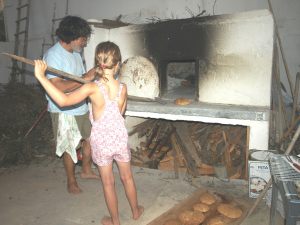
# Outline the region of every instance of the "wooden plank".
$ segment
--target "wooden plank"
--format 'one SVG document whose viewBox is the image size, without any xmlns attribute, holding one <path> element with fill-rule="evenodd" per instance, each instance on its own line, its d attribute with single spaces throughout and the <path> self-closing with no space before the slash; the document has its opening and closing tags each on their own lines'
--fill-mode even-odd
<svg viewBox="0 0 300 225">
<path fill-rule="evenodd" d="M 193 160 L 191 156 L 185 149 L 183 145 L 182 145 L 178 135 L 177 132 L 174 132 L 171 136 L 171 140 L 172 148 L 176 150 L 177 151 L 177 155 L 180 155 L 180 151 L 181 152 L 184 158 L 184 162 L 185 160 L 187 170 L 191 173 L 192 176 L 197 177 L 199 174 L 197 167 L 194 160 Z"/>
<path fill-rule="evenodd" d="M 153 220 L 149 223 L 146 225 L 164 225 L 164 223 L 171 219 L 177 219 L 178 215 L 185 210 L 192 210 L 192 206 L 195 204 L 200 202 L 200 196 L 206 192 L 208 192 L 215 195 L 221 198 L 211 207 L 214 209 L 213 212 L 206 214 L 206 217 L 209 218 L 217 214 L 216 209 L 217 205 L 221 202 L 225 203 L 230 202 L 232 202 L 240 208 L 241 208 L 243 213 L 241 217 L 237 219 L 233 219 L 225 218 L 228 220 L 226 224 L 234 225 L 238 225 L 241 224 L 246 216 L 249 209 L 249 203 L 243 199 L 238 198 L 234 198 L 224 193 L 218 193 L 211 189 L 209 189 L 199 188 L 198 190 L 192 193 L 189 197 L 175 205 L 171 208 Z M 202 224 L 205 224 L 205 220 L 204 223 Z"/>
<path fill-rule="evenodd" d="M 190 134 L 188 127 L 188 123 L 184 122 L 174 122 L 174 125 L 178 134 L 178 137 L 186 150 L 191 156 L 194 161 L 195 161 L 197 167 L 199 167 L 201 166 L 202 162 L 199 156 L 198 157 L 197 149 L 196 149 Z"/>
</svg>

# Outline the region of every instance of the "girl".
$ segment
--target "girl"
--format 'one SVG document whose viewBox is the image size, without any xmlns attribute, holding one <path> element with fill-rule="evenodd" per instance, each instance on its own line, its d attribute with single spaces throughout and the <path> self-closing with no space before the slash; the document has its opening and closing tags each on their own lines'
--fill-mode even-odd
<svg viewBox="0 0 300 225">
<path fill-rule="evenodd" d="M 118 209 L 118 205 L 113 172 L 113 159 L 117 162 L 122 183 L 131 208 L 133 219 L 137 220 L 143 212 L 144 208 L 138 204 L 137 195 L 135 184 L 131 170 L 130 159 L 131 157 L 128 145 L 128 136 L 123 117 L 126 108 L 127 98 L 127 90 L 126 85 L 121 83 L 113 77 L 118 72 L 121 61 L 121 55 L 119 47 L 115 44 L 109 41 L 100 43 L 96 48 L 95 55 L 96 73 L 98 80 L 83 85 L 75 91 L 69 94 L 65 94 L 54 86 L 45 76 L 47 66 L 44 61 L 39 60 L 35 60 L 35 75 L 46 91 L 57 104 L 61 107 L 73 105 L 89 97 L 92 105 L 92 110 L 90 114 L 90 119 L 92 124 L 92 128 L 90 140 L 91 144 L 93 161 L 97 164 L 103 187 L 105 200 L 111 217 L 104 217 L 101 221 L 103 225 L 120 225 Z"/>
</svg>

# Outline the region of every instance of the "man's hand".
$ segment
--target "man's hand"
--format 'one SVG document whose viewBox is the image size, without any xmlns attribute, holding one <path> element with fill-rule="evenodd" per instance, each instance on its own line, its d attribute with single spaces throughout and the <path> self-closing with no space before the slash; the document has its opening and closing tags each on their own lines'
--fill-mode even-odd
<svg viewBox="0 0 300 225">
<path fill-rule="evenodd" d="M 97 69 L 93 68 L 91 69 L 87 72 L 87 73 L 82 76 L 83 79 L 88 81 L 92 81 L 95 77 L 95 74 L 96 70 Z"/>
</svg>

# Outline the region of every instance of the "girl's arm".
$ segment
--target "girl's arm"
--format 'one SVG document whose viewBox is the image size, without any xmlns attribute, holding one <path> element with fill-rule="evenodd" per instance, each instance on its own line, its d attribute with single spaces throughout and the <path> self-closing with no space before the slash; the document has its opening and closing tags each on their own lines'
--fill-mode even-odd
<svg viewBox="0 0 300 225">
<path fill-rule="evenodd" d="M 120 109 L 121 114 L 124 115 L 125 111 L 126 111 L 127 101 L 127 87 L 124 83 L 123 88 L 121 94 L 122 103 Z"/>
<path fill-rule="evenodd" d="M 41 60 L 35 60 L 35 76 L 39 81 L 51 98 L 61 107 L 73 105 L 78 103 L 89 97 L 93 89 L 94 88 L 90 88 L 93 84 L 94 83 L 89 83 L 85 84 L 75 91 L 69 94 L 66 94 L 54 86 L 51 81 L 49 81 L 45 75 L 45 72 L 47 68 L 47 66 L 45 62 Z"/>
</svg>

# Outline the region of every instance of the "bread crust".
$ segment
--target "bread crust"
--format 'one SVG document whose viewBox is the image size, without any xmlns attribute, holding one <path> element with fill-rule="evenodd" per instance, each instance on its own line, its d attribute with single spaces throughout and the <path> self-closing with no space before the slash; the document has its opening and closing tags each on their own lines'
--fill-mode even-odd
<svg viewBox="0 0 300 225">
<path fill-rule="evenodd" d="M 242 210 L 239 208 L 230 204 L 220 203 L 222 204 L 218 205 L 217 210 L 219 213 L 227 217 L 232 219 L 236 219 L 240 217 L 241 217 L 242 213 Z"/>
<path fill-rule="evenodd" d="M 211 205 L 216 202 L 216 199 L 214 195 L 209 193 L 210 192 L 207 192 L 203 194 L 200 196 L 200 202 L 208 205 Z"/>
<path fill-rule="evenodd" d="M 179 218 L 180 222 L 184 225 L 197 225 L 203 222 L 205 218 L 204 214 L 200 212 L 196 211 L 189 210 L 185 210 L 179 214 Z"/>
<path fill-rule="evenodd" d="M 178 105 L 183 105 L 181 106 L 186 105 L 187 105 L 191 103 L 193 101 L 191 99 L 183 98 L 178 98 L 175 100 L 175 104 Z"/>
<path fill-rule="evenodd" d="M 208 212 L 210 208 L 207 204 L 201 203 L 197 203 L 193 205 L 194 212 L 195 211 L 204 212 L 202 213 Z"/>
<path fill-rule="evenodd" d="M 217 216 L 217 217 L 210 218 L 207 222 L 206 225 L 225 225 L 225 223 L 223 221 L 221 216 Z"/>
</svg>

